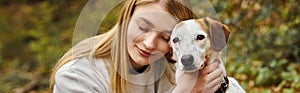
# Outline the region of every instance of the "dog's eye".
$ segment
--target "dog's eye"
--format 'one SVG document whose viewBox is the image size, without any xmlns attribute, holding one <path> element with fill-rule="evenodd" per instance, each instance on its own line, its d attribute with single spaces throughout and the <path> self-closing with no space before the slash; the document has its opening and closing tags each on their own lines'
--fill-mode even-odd
<svg viewBox="0 0 300 93">
<path fill-rule="evenodd" d="M 176 43 L 179 42 L 179 38 L 177 37 L 176 37 L 172 40 L 174 42 L 172 43 Z"/>
<path fill-rule="evenodd" d="M 200 40 L 202 40 L 206 37 L 203 35 L 197 35 L 197 38 L 195 39 Z"/>
</svg>

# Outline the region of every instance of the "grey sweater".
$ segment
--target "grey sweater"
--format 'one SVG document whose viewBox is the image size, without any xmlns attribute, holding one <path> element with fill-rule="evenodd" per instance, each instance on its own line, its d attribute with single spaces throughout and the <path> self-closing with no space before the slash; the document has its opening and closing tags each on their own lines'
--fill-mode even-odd
<svg viewBox="0 0 300 93">
<path fill-rule="evenodd" d="M 55 75 L 55 83 L 53 92 L 56 93 L 111 93 L 110 87 L 109 86 L 110 80 L 108 68 L 109 62 L 105 62 L 104 60 L 100 59 L 95 59 L 92 63 L 86 58 L 81 58 L 79 59 L 75 59 L 61 67 Z M 147 70 L 142 73 L 135 74 L 131 74 L 130 73 L 129 78 L 125 79 L 130 82 L 130 85 L 125 87 L 131 90 L 130 93 L 171 93 L 175 86 L 170 83 L 165 74 L 156 74 L 159 73 L 164 73 L 165 69 L 170 69 L 170 67 L 168 66 L 163 66 L 160 64 L 154 64 L 152 67 L 152 65 L 146 69 Z M 171 76 L 174 76 L 174 73 L 172 71 Z M 160 68 L 155 68 L 158 67 Z"/>
</svg>

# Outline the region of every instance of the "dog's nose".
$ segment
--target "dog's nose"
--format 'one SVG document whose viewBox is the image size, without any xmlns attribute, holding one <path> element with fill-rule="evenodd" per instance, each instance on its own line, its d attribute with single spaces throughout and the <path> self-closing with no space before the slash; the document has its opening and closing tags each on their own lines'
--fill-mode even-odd
<svg viewBox="0 0 300 93">
<path fill-rule="evenodd" d="M 190 54 L 186 54 L 188 55 L 183 55 L 181 59 L 181 61 L 184 66 L 188 66 L 192 64 L 194 60 L 193 56 Z"/>
</svg>

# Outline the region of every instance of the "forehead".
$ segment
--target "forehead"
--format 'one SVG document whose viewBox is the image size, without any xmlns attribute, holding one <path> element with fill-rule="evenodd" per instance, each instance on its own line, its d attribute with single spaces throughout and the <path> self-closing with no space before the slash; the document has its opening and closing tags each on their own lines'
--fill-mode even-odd
<svg viewBox="0 0 300 93">
<path fill-rule="evenodd" d="M 132 17 L 130 18 L 134 20 L 135 20 L 139 18 L 143 18 L 150 21 L 153 24 L 157 27 L 159 27 L 156 29 L 166 28 L 164 29 L 172 30 L 175 25 L 177 24 L 178 20 L 175 16 L 172 15 L 163 8 L 162 4 L 158 3 L 149 3 L 151 4 L 142 5 L 138 5 L 135 9 Z"/>
<path fill-rule="evenodd" d="M 177 21 L 174 16 L 170 15 L 169 13 L 160 11 L 153 10 L 149 10 L 147 11 L 142 11 L 134 14 L 131 19 L 132 21 L 140 23 L 138 22 L 141 21 L 146 21 L 154 25 L 154 29 L 165 30 L 172 31 L 173 27 L 177 24 Z"/>
<path fill-rule="evenodd" d="M 195 37 L 191 37 L 199 34 L 205 34 L 206 32 L 207 31 L 203 30 L 202 26 L 194 20 L 186 20 L 188 21 L 183 21 L 177 24 L 172 33 L 171 37 L 181 37 L 186 36 L 186 38 L 193 38 Z"/>
</svg>

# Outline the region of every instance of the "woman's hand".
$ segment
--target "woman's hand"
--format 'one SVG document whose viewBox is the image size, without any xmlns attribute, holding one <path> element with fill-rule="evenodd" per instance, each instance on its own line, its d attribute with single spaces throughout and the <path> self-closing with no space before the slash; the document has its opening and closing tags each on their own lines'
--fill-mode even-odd
<svg viewBox="0 0 300 93">
<path fill-rule="evenodd" d="M 215 60 L 214 62 L 205 66 L 205 67 L 198 71 L 190 73 L 184 73 L 180 78 L 177 83 L 177 85 L 175 89 L 174 88 L 174 92 L 181 93 L 185 93 L 189 91 L 191 91 L 191 93 L 212 93 L 216 91 L 216 90 L 220 88 L 222 77 L 223 72 L 221 68 L 219 68 L 220 61 L 219 60 Z"/>
</svg>

